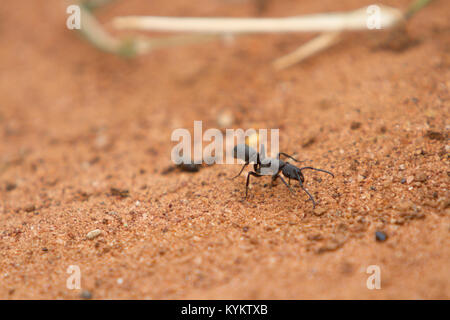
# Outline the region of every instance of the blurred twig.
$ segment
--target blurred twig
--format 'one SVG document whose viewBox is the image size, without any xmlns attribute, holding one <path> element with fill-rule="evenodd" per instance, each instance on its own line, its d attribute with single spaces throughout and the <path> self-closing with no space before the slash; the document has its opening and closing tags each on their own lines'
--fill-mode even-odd
<svg viewBox="0 0 450 320">
<path fill-rule="evenodd" d="M 117 38 L 108 33 L 93 15 L 92 10 L 98 7 L 114 0 L 91 0 L 80 2 L 81 26 L 79 33 L 88 41 L 97 48 L 103 51 L 116 54 L 125 57 L 131 57 L 139 54 L 143 54 L 155 49 L 180 45 L 196 43 L 210 40 L 213 37 L 205 35 L 188 35 L 154 38 L 150 38 L 142 36 L 136 36 L 125 38 Z"/>
<path fill-rule="evenodd" d="M 295 64 L 299 63 L 309 57 L 325 49 L 334 45 L 340 41 L 340 34 L 336 33 L 323 33 L 318 36 L 310 41 L 304 44 L 297 49 L 293 52 L 275 60 L 273 64 L 276 70 L 280 70 L 291 66 Z M 404 21 L 412 17 L 416 13 L 423 8 L 433 0 L 416 0 L 408 8 L 403 15 L 404 19 L 399 19 L 399 23 L 395 23 L 393 30 L 396 31 L 398 26 L 404 25 Z"/>
<path fill-rule="evenodd" d="M 114 0 L 81 0 L 82 16 L 81 34 L 96 47 L 102 50 L 124 56 L 131 56 L 144 53 L 157 48 L 195 43 L 212 39 L 214 35 L 236 33 L 270 33 L 293 32 L 323 32 L 317 37 L 303 45 L 293 52 L 276 60 L 273 64 L 275 68 L 282 69 L 299 62 L 339 42 L 341 31 L 352 30 L 367 30 L 367 7 L 348 12 L 325 13 L 283 18 L 183 18 L 173 17 L 139 16 L 117 17 L 113 19 L 113 26 L 119 29 L 129 29 L 168 32 L 186 32 L 195 34 L 170 37 L 150 38 L 140 36 L 126 39 L 118 39 L 106 32 L 103 27 L 93 15 L 91 11 Z M 433 0 L 415 0 L 404 13 L 395 8 L 379 5 L 382 28 L 390 28 L 404 24 L 405 19 L 409 18 Z"/>
<path fill-rule="evenodd" d="M 408 19 L 410 18 L 419 11 L 427 5 L 434 0 L 417 0 L 413 2 L 406 11 L 405 14 L 405 18 Z"/>
<path fill-rule="evenodd" d="M 86 8 L 83 4 L 80 5 L 81 17 L 81 27 L 79 31 L 81 35 L 97 48 L 104 51 L 117 54 L 124 56 L 132 56 L 137 53 L 134 51 L 136 50 L 134 42 L 130 40 L 124 40 L 118 39 L 112 36 L 104 30 L 102 26 L 93 15 L 90 10 Z"/>
<path fill-rule="evenodd" d="M 87 9 L 90 10 L 94 10 L 107 4 L 111 2 L 118 1 L 116 0 L 82 0 L 81 4 Z"/>
<path fill-rule="evenodd" d="M 353 30 L 367 30 L 367 8 L 362 8 L 354 11 L 348 12 L 325 13 L 283 18 L 200 18 L 141 16 L 115 17 L 112 24 L 118 29 L 129 29 L 153 31 L 178 32 L 205 33 L 221 34 L 228 33 L 270 33 L 293 32 L 319 32 Z M 404 16 L 401 11 L 392 7 L 380 6 L 382 12 L 381 17 L 381 23 L 384 27 L 388 28 L 400 22 Z"/>
<path fill-rule="evenodd" d="M 275 60 L 273 63 L 274 68 L 278 70 L 284 69 L 298 63 L 311 56 L 339 42 L 340 38 L 340 32 L 327 32 L 319 34 L 320 35 L 304 44 L 294 51 Z"/>
</svg>

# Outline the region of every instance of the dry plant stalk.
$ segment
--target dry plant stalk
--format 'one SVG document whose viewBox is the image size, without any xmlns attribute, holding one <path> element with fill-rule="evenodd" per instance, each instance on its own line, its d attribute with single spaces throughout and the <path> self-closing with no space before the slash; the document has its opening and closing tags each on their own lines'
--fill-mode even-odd
<svg viewBox="0 0 450 320">
<path fill-rule="evenodd" d="M 212 39 L 216 34 L 228 34 L 300 32 L 322 32 L 319 36 L 301 46 L 293 52 L 275 60 L 273 66 L 278 70 L 286 68 L 300 62 L 309 57 L 339 42 L 341 31 L 367 30 L 368 7 L 348 12 L 324 13 L 284 18 L 181 18 L 173 17 L 139 16 L 117 17 L 112 22 L 117 29 L 129 29 L 168 32 L 176 32 L 195 33 L 188 35 L 151 39 L 144 37 L 135 37 L 131 39 L 120 40 L 109 35 L 98 22 L 88 9 L 93 9 L 113 0 L 84 0 L 84 20 L 81 33 L 93 44 L 103 50 L 126 56 L 145 53 L 157 48 L 195 43 Z M 395 8 L 380 5 L 380 23 L 384 29 L 396 27 L 401 24 L 433 0 L 416 0 L 410 6 L 408 10 L 404 13 Z"/>
<path fill-rule="evenodd" d="M 273 63 L 274 69 L 279 70 L 284 69 L 302 61 L 311 56 L 339 42 L 340 38 L 340 32 L 326 32 L 321 34 L 317 37 L 306 43 L 301 46 L 293 52 L 277 59 Z"/>
<path fill-rule="evenodd" d="M 325 13 L 283 18 L 205 18 L 138 16 L 116 17 L 112 22 L 115 28 L 167 32 L 206 33 L 212 34 L 241 33 L 275 33 L 298 32 L 320 32 L 354 30 L 367 30 L 367 7 L 365 7 L 354 11 L 348 12 Z M 403 20 L 403 13 L 399 10 L 395 8 L 380 5 L 381 13 L 380 15 L 382 28 L 389 28 L 397 24 Z"/>
<path fill-rule="evenodd" d="M 103 51 L 120 55 L 126 57 L 147 53 L 152 50 L 167 47 L 197 43 L 210 40 L 214 36 L 208 35 L 197 35 L 199 34 L 151 38 L 141 36 L 137 36 L 125 38 L 118 38 L 108 33 L 98 21 L 91 11 L 99 6 L 104 5 L 112 0 L 100 0 L 94 1 L 84 1 L 80 2 L 81 25 L 80 34 L 94 46 Z"/>
<path fill-rule="evenodd" d="M 80 19 L 81 23 L 80 33 L 84 37 L 91 43 L 96 47 L 104 51 L 112 53 L 121 53 L 123 49 L 122 41 L 112 36 L 103 29 L 103 27 L 92 14 L 91 12 L 82 5 L 81 4 L 80 9 L 82 18 Z"/>
<path fill-rule="evenodd" d="M 284 69 L 293 65 L 301 62 L 307 58 L 321 51 L 334 45 L 341 40 L 340 33 L 322 33 L 317 37 L 301 46 L 293 52 L 275 60 L 273 64 L 274 68 L 278 70 Z M 395 31 L 399 26 L 404 25 L 404 22 L 418 12 L 433 0 L 415 0 L 405 12 L 402 19 L 401 19 L 391 27 Z"/>
<path fill-rule="evenodd" d="M 273 65 L 278 71 L 300 62 L 309 57 L 339 42 L 341 31 L 360 30 L 368 30 L 367 22 L 368 18 L 368 6 L 354 11 L 347 12 L 324 13 L 284 18 L 184 18 L 144 16 L 116 17 L 112 23 L 117 29 L 129 29 L 171 32 L 186 32 L 206 34 L 225 34 L 236 33 L 240 34 L 251 33 L 312 32 L 323 32 L 319 36 L 303 45 L 293 52 L 274 61 Z M 380 23 L 383 28 L 391 28 L 403 22 L 405 17 L 400 10 L 385 6 L 380 6 Z"/>
</svg>

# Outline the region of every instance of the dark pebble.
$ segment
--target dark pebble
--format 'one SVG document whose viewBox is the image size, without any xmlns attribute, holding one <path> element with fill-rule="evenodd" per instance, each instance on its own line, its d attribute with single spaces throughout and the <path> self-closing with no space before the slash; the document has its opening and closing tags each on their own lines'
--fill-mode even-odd
<svg viewBox="0 0 450 320">
<path fill-rule="evenodd" d="M 405 184 L 406 183 L 406 179 L 404 178 L 401 179 L 401 184 Z"/>
<path fill-rule="evenodd" d="M 34 205 L 30 205 L 24 208 L 26 209 L 23 209 L 27 212 L 31 212 L 36 210 L 34 209 L 36 209 Z"/>
<path fill-rule="evenodd" d="M 183 163 L 179 165 L 179 167 L 182 171 L 189 172 L 198 172 L 200 169 L 200 164 L 188 163 Z"/>
<path fill-rule="evenodd" d="M 302 147 L 305 148 L 309 147 L 310 146 L 315 143 L 316 139 L 315 137 L 312 137 L 310 138 L 303 143 Z"/>
<path fill-rule="evenodd" d="M 447 139 L 446 135 L 440 132 L 434 131 L 429 130 L 425 135 L 425 137 L 426 137 L 433 140 L 439 140 L 443 141 Z"/>
<path fill-rule="evenodd" d="M 110 191 L 113 196 L 119 196 L 117 197 L 125 198 L 129 196 L 129 190 L 126 189 L 110 188 Z"/>
<path fill-rule="evenodd" d="M 384 232 L 380 231 L 376 231 L 375 235 L 376 241 L 381 242 L 383 242 L 387 240 L 387 236 Z"/>
<path fill-rule="evenodd" d="M 7 183 L 6 186 L 6 191 L 8 191 L 8 192 L 13 190 L 17 187 L 16 184 L 12 183 Z"/>
<path fill-rule="evenodd" d="M 161 171 L 161 174 L 164 175 L 168 174 L 175 170 L 176 167 L 172 166 L 170 166 Z"/>
<path fill-rule="evenodd" d="M 80 295 L 81 298 L 84 299 L 91 299 L 92 297 L 92 296 L 91 292 L 87 290 L 83 290 Z"/>
<path fill-rule="evenodd" d="M 361 127 L 361 123 L 359 122 L 353 121 L 350 126 L 351 129 L 354 130 L 359 129 Z"/>
</svg>

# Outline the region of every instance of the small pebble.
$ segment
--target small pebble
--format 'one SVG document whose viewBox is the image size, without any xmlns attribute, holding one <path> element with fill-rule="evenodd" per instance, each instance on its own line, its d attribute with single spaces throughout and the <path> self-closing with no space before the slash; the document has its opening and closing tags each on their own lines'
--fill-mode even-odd
<svg viewBox="0 0 450 320">
<path fill-rule="evenodd" d="M 406 179 L 404 178 L 401 179 L 401 184 L 405 184 L 406 183 Z"/>
<path fill-rule="evenodd" d="M 200 164 L 190 163 L 183 163 L 177 166 L 183 171 L 188 172 L 198 172 L 200 170 L 201 166 Z"/>
<path fill-rule="evenodd" d="M 6 186 L 6 191 L 11 191 L 15 189 L 17 187 L 16 184 L 12 183 L 7 183 Z"/>
<path fill-rule="evenodd" d="M 24 208 L 26 209 L 23 209 L 27 212 L 31 212 L 36 210 L 35 206 L 34 205 L 30 205 Z"/>
<path fill-rule="evenodd" d="M 84 299 L 90 299 L 92 298 L 92 294 L 91 292 L 87 290 L 83 290 L 80 295 L 81 298 Z"/>
<path fill-rule="evenodd" d="M 376 241 L 381 242 L 383 242 L 387 240 L 387 236 L 384 232 L 380 231 L 376 231 L 375 234 Z"/>
<path fill-rule="evenodd" d="M 412 209 L 414 204 L 410 201 L 402 200 L 403 201 L 399 201 L 395 206 L 395 208 L 399 211 L 403 212 L 410 211 Z"/>
<path fill-rule="evenodd" d="M 129 190 L 126 189 L 110 188 L 111 195 L 120 197 L 121 198 L 125 198 L 129 196 Z"/>
<path fill-rule="evenodd" d="M 406 179 L 406 183 L 409 184 L 414 180 L 414 176 L 408 176 Z"/>
<path fill-rule="evenodd" d="M 354 130 L 359 129 L 361 127 L 361 123 L 359 122 L 353 121 L 350 126 L 351 129 Z"/>
<path fill-rule="evenodd" d="M 91 240 L 97 237 L 101 234 L 102 231 L 100 229 L 96 229 L 91 231 L 86 235 L 86 236 L 87 239 Z"/>
<path fill-rule="evenodd" d="M 415 179 L 414 180 L 418 182 L 425 182 L 427 180 L 427 176 L 425 172 L 419 172 L 415 175 Z"/>
<path fill-rule="evenodd" d="M 314 241 L 318 241 L 323 240 L 323 236 L 319 233 L 314 233 L 316 234 L 311 234 L 307 236 L 308 240 Z"/>
<path fill-rule="evenodd" d="M 406 168 L 407 167 L 403 164 L 402 163 L 399 167 L 399 170 L 405 170 Z"/>
<path fill-rule="evenodd" d="M 315 209 L 314 210 L 314 214 L 317 216 L 321 216 L 328 211 L 327 210 L 326 208 L 317 208 Z"/>
<path fill-rule="evenodd" d="M 426 137 L 433 140 L 446 140 L 446 136 L 440 132 L 434 131 L 429 130 L 425 135 L 425 137 Z"/>
</svg>

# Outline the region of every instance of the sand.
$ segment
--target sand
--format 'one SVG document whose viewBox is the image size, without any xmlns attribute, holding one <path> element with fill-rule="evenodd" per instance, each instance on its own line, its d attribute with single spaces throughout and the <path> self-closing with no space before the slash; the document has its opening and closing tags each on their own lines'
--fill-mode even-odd
<svg viewBox="0 0 450 320">
<path fill-rule="evenodd" d="M 400 46 L 385 45 L 386 32 L 348 34 L 340 44 L 301 64 L 277 73 L 271 66 L 273 60 L 294 50 L 313 35 L 258 35 L 166 49 L 128 60 L 98 51 L 65 27 L 65 7 L 57 0 L 34 1 L 11 1 L 0 4 L 0 285 L 1 299 L 193 299 L 448 299 L 450 295 L 450 198 L 449 183 L 450 29 L 448 1 L 438 0 L 409 20 L 405 34 L 399 35 Z M 177 128 L 193 129 L 194 120 L 202 120 L 204 129 L 218 127 L 218 114 L 230 113 L 233 128 L 280 128 L 280 149 L 334 173 L 336 178 L 305 170 L 306 186 L 318 203 L 315 211 L 305 194 L 297 186 L 293 197 L 281 182 L 272 188 L 268 177 L 252 180 L 249 199 L 244 201 L 246 175 L 230 180 L 241 168 L 237 165 L 213 165 L 193 173 L 176 170 L 170 172 L 171 132 Z M 116 15 L 137 14 L 188 16 L 278 16 L 358 8 L 372 1 L 270 1 L 262 12 L 252 1 L 128 1 L 119 1 L 96 12 L 104 24 Z M 368 266 L 380 267 L 381 289 L 367 289 Z M 67 288 L 69 266 L 78 266 L 81 274 L 81 289 Z M 384 1 L 404 9 L 409 1 Z M 377 230 L 388 236 L 385 241 L 376 241 Z"/>
</svg>

